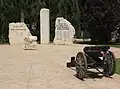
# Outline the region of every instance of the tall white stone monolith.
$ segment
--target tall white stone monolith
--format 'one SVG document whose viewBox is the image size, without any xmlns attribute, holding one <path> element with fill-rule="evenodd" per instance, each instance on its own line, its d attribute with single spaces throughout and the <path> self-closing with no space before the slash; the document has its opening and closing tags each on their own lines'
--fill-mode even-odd
<svg viewBox="0 0 120 89">
<path fill-rule="evenodd" d="M 50 42 L 50 30 L 49 17 L 49 9 L 47 9 L 43 8 L 42 10 L 41 8 L 40 15 L 40 34 L 41 44 L 49 44 Z"/>
</svg>

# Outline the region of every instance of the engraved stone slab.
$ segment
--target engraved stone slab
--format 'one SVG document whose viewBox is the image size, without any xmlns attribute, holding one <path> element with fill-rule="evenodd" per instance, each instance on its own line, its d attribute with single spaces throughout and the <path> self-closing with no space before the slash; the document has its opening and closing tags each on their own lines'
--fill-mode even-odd
<svg viewBox="0 0 120 89">
<path fill-rule="evenodd" d="M 11 45 L 14 44 L 24 44 L 24 38 L 27 37 L 32 36 L 30 32 L 25 23 L 21 22 L 17 22 L 19 23 L 10 23 L 9 26 L 9 41 Z"/>
<path fill-rule="evenodd" d="M 20 22 L 16 23 L 10 23 L 9 26 L 9 41 L 11 45 L 16 44 L 14 45 L 18 44 L 17 45 L 19 44 L 24 45 L 25 49 L 35 49 L 37 42 L 36 43 L 37 37 L 36 36 L 32 36 L 28 28 L 24 22 Z"/>
<path fill-rule="evenodd" d="M 74 28 L 69 21 L 68 21 L 62 17 L 58 17 L 56 20 L 55 26 L 56 28 L 55 29 L 55 33 L 54 44 L 73 44 L 73 40 L 75 33 L 75 29 Z"/>
</svg>

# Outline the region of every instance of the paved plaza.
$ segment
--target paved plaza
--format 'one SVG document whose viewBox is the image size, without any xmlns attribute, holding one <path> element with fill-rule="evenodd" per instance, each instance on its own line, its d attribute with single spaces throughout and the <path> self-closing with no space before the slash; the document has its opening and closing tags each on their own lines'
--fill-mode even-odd
<svg viewBox="0 0 120 89">
<path fill-rule="evenodd" d="M 47 45 L 42 45 L 38 44 L 36 50 L 23 50 L 22 46 L 18 45 L 8 46 L 10 45 L 0 45 L 0 89 L 119 89 L 120 87 L 120 76 L 115 74 L 112 79 L 103 77 L 101 78 L 88 78 L 83 81 L 80 80 L 75 77 L 75 71 L 70 69 L 66 67 L 66 63 L 69 61 L 71 57 L 76 55 L 79 51 L 83 51 L 82 50 L 85 45 L 51 45 L 53 44 Z M 117 59 L 118 57 L 119 59 L 120 55 L 119 56 L 120 49 L 115 48 L 110 48 L 115 52 Z"/>
</svg>

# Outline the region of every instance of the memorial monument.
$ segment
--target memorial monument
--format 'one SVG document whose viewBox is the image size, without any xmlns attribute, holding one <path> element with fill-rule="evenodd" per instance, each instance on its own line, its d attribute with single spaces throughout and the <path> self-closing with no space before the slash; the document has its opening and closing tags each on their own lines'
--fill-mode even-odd
<svg viewBox="0 0 120 89">
<path fill-rule="evenodd" d="M 62 17 L 58 17 L 56 20 L 55 25 L 55 35 L 54 42 L 52 43 L 57 44 L 73 44 L 73 39 L 75 34 L 75 30 L 71 23 Z"/>
<path fill-rule="evenodd" d="M 49 9 L 47 9 L 43 8 L 42 10 L 41 8 L 40 15 L 40 35 L 41 41 L 40 39 L 41 43 L 42 44 L 49 44 L 50 42 L 50 26 L 49 22 L 50 24 L 49 19 Z"/>
<path fill-rule="evenodd" d="M 10 23 L 9 26 L 9 39 L 10 45 L 24 45 L 25 48 L 28 49 L 30 48 L 31 49 L 35 48 L 37 37 L 36 36 L 32 36 L 29 30 L 24 22 L 20 22 L 16 23 Z"/>
</svg>

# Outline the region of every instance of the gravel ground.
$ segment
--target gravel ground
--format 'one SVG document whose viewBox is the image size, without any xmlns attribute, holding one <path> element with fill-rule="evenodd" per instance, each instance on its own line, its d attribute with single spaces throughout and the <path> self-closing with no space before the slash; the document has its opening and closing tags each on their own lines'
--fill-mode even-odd
<svg viewBox="0 0 120 89">
<path fill-rule="evenodd" d="M 82 50 L 85 45 L 55 45 L 49 44 L 51 45 L 37 45 L 37 50 L 23 50 L 22 46 L 18 45 L 8 46 L 10 45 L 0 45 L 0 50 L 1 48 L 0 55 L 1 53 L 0 64 L 0 89 L 120 89 L 120 76 L 116 74 L 111 78 L 100 77 L 96 77 L 92 78 L 93 77 L 87 78 L 86 77 L 85 81 L 82 81 L 76 78 L 75 75 L 75 71 L 66 67 L 66 63 L 69 61 L 71 57 L 76 55 L 79 51 L 83 51 Z M 112 51 L 115 52 L 116 57 L 119 58 L 120 56 L 120 49 L 116 48 L 111 48 Z"/>
</svg>

